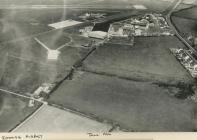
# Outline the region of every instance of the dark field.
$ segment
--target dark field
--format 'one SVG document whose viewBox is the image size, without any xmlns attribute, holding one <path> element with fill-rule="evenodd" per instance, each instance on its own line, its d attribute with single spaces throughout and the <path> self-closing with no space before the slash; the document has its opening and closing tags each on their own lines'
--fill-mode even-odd
<svg viewBox="0 0 197 140">
<path fill-rule="evenodd" d="M 0 95 L 0 132 L 7 132 L 14 128 L 14 127 L 20 123 L 28 116 L 36 110 L 38 106 L 38 103 L 35 107 L 31 108 L 27 107 L 28 106 L 28 102 L 29 100 L 24 99 L 20 98 L 10 95 L 6 94 L 1 92 Z"/>
<path fill-rule="evenodd" d="M 194 45 L 194 41 L 193 40 L 189 40 L 188 37 L 196 37 L 197 35 L 197 21 L 196 19 L 181 17 L 177 16 L 173 16 L 171 17 L 172 21 L 172 22 L 181 36 L 192 46 L 196 49 L 197 49 L 196 45 L 195 47 Z"/>
<path fill-rule="evenodd" d="M 183 44 L 175 37 L 140 37 L 135 39 L 135 45 L 131 47 L 118 45 L 114 46 L 110 46 L 106 45 L 100 47 L 95 51 L 84 61 L 83 70 L 88 71 L 99 73 L 102 73 L 110 75 L 114 75 L 118 77 L 123 77 L 129 79 L 133 79 L 141 81 L 151 81 L 158 82 L 156 81 L 172 84 L 179 82 L 183 82 L 187 83 L 192 81 L 189 74 L 169 51 L 169 48 L 179 47 L 183 47 Z"/>
<path fill-rule="evenodd" d="M 190 36 L 196 37 L 197 35 L 197 16 L 196 12 L 197 8 L 196 6 L 192 6 L 191 8 L 184 9 L 174 13 L 173 12 L 173 16 L 171 18 L 172 22 L 176 28 L 179 32 L 182 37 L 186 39 L 186 41 L 192 45 L 193 45 L 193 42 L 190 40 L 188 40 L 188 37 L 192 37 Z M 197 49 L 195 45 L 194 47 Z"/>
<path fill-rule="evenodd" d="M 172 16 L 172 21 L 178 30 L 180 32 L 182 36 L 186 36 L 191 35 L 197 36 L 197 20 L 193 19 L 184 18 L 180 17 Z"/>
<path fill-rule="evenodd" d="M 173 13 L 173 16 L 176 16 L 181 18 L 192 19 L 196 20 L 197 19 L 197 15 L 196 10 L 197 12 L 197 6 L 193 6 L 185 9 L 183 9 L 177 12 Z"/>
<path fill-rule="evenodd" d="M 197 128 L 196 124 L 197 120 L 196 115 L 196 104 L 189 102 L 185 100 L 180 100 L 169 95 L 177 91 L 179 89 L 170 90 L 160 87 L 156 85 L 145 82 L 138 82 L 130 81 L 108 76 L 80 72 L 76 72 L 73 81 L 66 81 L 50 96 L 49 102 L 64 106 L 64 107 L 73 109 L 102 120 L 106 120 L 115 124 L 117 123 L 121 128 L 126 129 L 130 131 L 157 131 L 155 132 L 164 131 L 193 131 Z"/>
</svg>

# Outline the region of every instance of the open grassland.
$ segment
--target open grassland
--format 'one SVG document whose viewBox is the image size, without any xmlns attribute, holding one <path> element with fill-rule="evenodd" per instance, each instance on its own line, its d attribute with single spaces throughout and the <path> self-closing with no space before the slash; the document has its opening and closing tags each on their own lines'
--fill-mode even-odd
<svg viewBox="0 0 197 140">
<path fill-rule="evenodd" d="M 43 36 L 37 36 L 47 45 L 52 49 L 55 49 L 64 44 L 68 41 L 72 40 L 70 46 L 66 46 L 61 49 L 59 57 L 57 61 L 51 61 L 47 59 L 47 50 L 39 44 L 32 38 L 16 41 L 12 41 L 1 45 L 1 58 L 0 62 L 1 78 L 1 87 L 23 93 L 24 92 L 32 92 L 41 84 L 45 82 L 48 83 L 52 83 L 57 82 L 69 74 L 70 70 L 74 64 L 78 62 L 86 56 L 86 55 L 91 49 L 79 47 L 82 43 L 86 44 L 90 41 L 83 37 L 75 35 L 71 35 L 67 36 L 57 31 L 52 34 L 47 34 Z M 51 40 L 53 40 L 53 44 L 51 44 Z"/>
</svg>

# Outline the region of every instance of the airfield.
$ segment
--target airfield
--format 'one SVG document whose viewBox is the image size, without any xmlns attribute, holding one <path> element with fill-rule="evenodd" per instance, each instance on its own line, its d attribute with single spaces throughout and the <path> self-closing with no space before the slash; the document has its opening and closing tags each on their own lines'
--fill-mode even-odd
<svg viewBox="0 0 197 140">
<path fill-rule="evenodd" d="M 0 39 L 0 89 L 4 90 L 0 95 L 0 132 L 30 132 L 34 131 L 43 132 L 87 132 L 91 131 L 96 132 L 114 132 L 118 127 L 118 131 L 135 132 L 159 132 L 163 131 L 168 132 L 189 132 L 197 130 L 196 102 L 187 98 L 195 94 L 192 87 L 195 85 L 195 80 L 183 66 L 178 61 L 169 50 L 171 48 L 184 48 L 185 46 L 176 36 L 136 37 L 134 46 L 112 45 L 105 43 L 101 40 L 85 37 L 79 34 L 79 30 L 87 26 L 93 25 L 93 23 L 83 21 L 78 17 L 88 11 L 107 13 L 105 18 L 98 21 L 107 21 L 118 14 L 124 12 L 131 16 L 148 12 L 156 12 L 167 13 L 172 3 L 161 1 L 155 1 L 155 6 L 144 0 L 138 1 L 134 1 L 128 5 L 127 0 L 120 4 L 117 0 L 118 7 L 112 5 L 110 0 L 104 2 L 92 1 L 92 3 L 82 4 L 81 9 L 76 6 L 74 10 L 70 8 L 65 9 L 56 7 L 38 8 L 1 9 L 0 21 L 3 23 L 3 29 L 0 33 L 4 36 Z M 51 83 L 57 85 L 50 93 L 49 97 L 41 101 L 35 101 L 34 107 L 29 107 L 29 101 L 33 92 L 44 83 Z M 59 29 L 56 29 L 48 25 L 71 19 L 77 21 L 78 24 Z M 174 15 L 172 20 L 176 23 L 178 23 L 177 28 L 183 29 L 189 32 L 194 29 L 195 21 L 188 24 L 187 29 L 180 27 L 185 18 Z M 58 55 L 56 60 L 50 60 L 49 53 L 52 50 L 58 50 Z M 100 45 L 89 46 L 93 41 Z M 179 8 L 188 7 L 188 5 L 182 4 Z M 51 127 L 44 127 L 50 122 Z M 108 8 L 102 9 L 103 4 Z M 138 5 L 144 5 L 144 9 Z M 10 95 L 12 93 L 17 95 Z"/>
</svg>

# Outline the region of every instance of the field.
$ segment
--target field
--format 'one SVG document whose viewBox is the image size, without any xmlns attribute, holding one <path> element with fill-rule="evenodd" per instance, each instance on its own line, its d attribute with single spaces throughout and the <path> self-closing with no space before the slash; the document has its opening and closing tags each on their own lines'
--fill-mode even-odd
<svg viewBox="0 0 197 140">
<path fill-rule="evenodd" d="M 92 39 L 83 37 L 79 35 L 79 29 L 92 24 L 88 22 L 70 28 L 66 28 L 59 30 L 54 30 L 47 25 L 49 24 L 69 19 L 80 21 L 78 16 L 90 11 L 98 12 L 99 11 L 105 12 L 109 15 L 124 9 L 130 14 L 137 14 L 145 12 L 162 12 L 169 8 L 172 3 L 154 0 L 149 1 L 145 0 L 120 1 L 116 0 L 93 1 L 87 0 L 76 0 L 72 1 L 68 0 L 66 4 L 71 4 L 82 7 L 82 9 L 73 9 L 69 8 L 65 9 L 52 8 L 36 9 L 0 9 L 0 88 L 6 89 L 24 95 L 28 95 L 33 92 L 43 83 L 55 83 L 64 80 L 54 92 L 50 96 L 48 100 L 49 104 L 56 105 L 73 110 L 94 118 L 97 122 L 76 115 L 53 107 L 44 106 L 41 111 L 24 125 L 17 130 L 17 132 L 30 132 L 34 131 L 41 132 L 74 132 L 107 131 L 113 126 L 118 125 L 123 130 L 142 132 L 149 131 L 197 131 L 197 105 L 187 98 L 194 92 L 190 89 L 195 82 L 190 75 L 170 52 L 169 48 L 180 48 L 185 46 L 175 36 L 147 37 L 136 37 L 134 46 L 113 45 L 105 44 L 94 49 L 90 47 L 84 47 L 91 43 Z M 33 108 L 27 108 L 28 100 L 19 98 L 2 93 L 0 96 L 0 132 L 8 131 L 18 124 L 34 111 L 39 106 L 37 105 Z M 196 21 L 191 19 L 185 19 L 173 16 L 178 29 L 183 33 L 191 32 L 196 34 Z M 48 50 L 34 40 L 34 36 L 42 42 L 50 49 L 55 50 L 64 45 L 60 50 L 60 54 L 57 61 L 52 61 L 48 59 Z M 136 4 L 141 4 L 148 8 L 147 11 L 138 11 L 132 7 Z M 80 66 L 74 71 L 71 79 L 63 79 L 70 73 L 73 66 Z M 36 3 L 36 1 L 22 3 L 27 5 L 36 4 L 45 4 L 46 0 Z M 8 2 L 4 1 L 0 1 L 0 7 Z M 53 5 L 54 0 L 51 0 L 47 3 Z M 113 13 L 106 9 L 114 9 Z M 21 1 L 14 0 L 12 4 Z M 63 4 L 60 0 L 57 4 Z M 107 16 L 106 20 L 112 18 Z M 81 63 L 83 59 L 82 65 L 76 65 Z M 83 4 L 78 5 L 79 1 Z"/>
<path fill-rule="evenodd" d="M 49 24 L 66 20 L 71 19 L 78 21 L 81 21 L 78 16 L 83 14 L 89 11 L 88 9 L 79 10 L 77 9 L 67 9 L 57 8 L 47 9 L 49 8 L 44 9 L 40 8 L 33 9 L 29 8 L 31 9 L 0 9 L 0 36 L 1 34 L 0 42 L 2 42 L 18 38 L 25 37 L 38 34 L 52 30 L 53 28 L 48 26 L 48 24 Z M 107 14 L 107 16 L 114 14 L 114 12 L 106 11 L 100 11 Z M 94 12 L 96 12 L 95 9 Z"/>
<path fill-rule="evenodd" d="M 38 106 L 38 103 L 35 107 L 31 108 L 27 107 L 28 103 L 29 100 L 28 100 L 21 98 L 20 98 L 1 92 L 0 95 L 0 132 L 7 132 L 14 128 L 14 127 L 20 123 L 28 116 L 36 110 Z"/>
<path fill-rule="evenodd" d="M 191 19 L 196 20 L 197 19 L 197 15 L 196 10 L 197 10 L 197 6 L 193 6 L 191 7 L 177 11 L 178 12 L 173 13 L 173 16 L 176 16 L 182 18 Z"/>
<path fill-rule="evenodd" d="M 40 21 L 34 17 L 35 11 L 36 10 L 29 10 L 29 16 L 27 13 L 28 10 L 2 10 L 1 8 L 0 13 L 1 11 L 0 20 L 1 29 L 0 32 L 1 37 L 0 42 L 2 42 L 18 38 L 25 37 L 32 35 L 33 35 L 51 30 L 52 28 L 47 26 L 47 24 Z M 50 16 L 49 19 L 46 19 L 50 21 Z M 39 15 L 41 14 L 36 13 Z M 44 17 L 46 18 L 45 15 Z"/>
<path fill-rule="evenodd" d="M 44 133 L 52 133 L 59 132 L 57 133 L 64 132 L 62 133 L 69 132 L 82 132 L 86 133 L 95 132 L 108 132 L 111 128 L 111 126 L 109 125 L 100 123 L 85 117 L 74 114 L 67 111 L 56 108 L 49 106 L 45 106 L 34 115 L 34 117 L 29 120 L 23 125 L 15 130 L 14 132 L 22 132 L 29 133 L 33 132 Z"/>
<path fill-rule="evenodd" d="M 118 0 L 66 0 L 66 3 L 63 2 L 63 0 L 56 1 L 54 0 L 49 0 L 51 1 L 46 0 L 38 1 L 38 0 L 31 2 L 15 0 L 11 3 L 13 4 L 14 3 L 20 5 L 20 4 L 31 5 L 61 5 L 65 4 L 75 6 L 86 7 L 90 8 L 94 8 L 94 9 L 99 7 L 101 8 L 125 9 L 129 9 L 133 8 L 133 5 L 143 5 L 148 8 L 153 10 L 154 11 L 159 11 L 164 10 L 172 3 L 168 1 L 167 2 L 162 0 L 125 0 L 120 1 Z M 2 6 L 10 3 L 9 1 L 7 2 L 4 0 L 0 3 Z"/>
<path fill-rule="evenodd" d="M 68 75 L 72 66 L 77 62 L 85 57 L 86 55 L 91 49 L 86 48 L 86 49 L 81 48 L 79 44 L 87 44 L 90 40 L 86 39 L 86 38 L 75 35 L 69 35 L 58 31 L 54 31 L 51 33 L 45 34 L 41 36 L 36 36 L 52 49 L 57 49 L 60 45 L 64 45 L 65 43 L 70 42 L 69 38 L 72 40 L 70 44 L 72 46 L 67 46 L 61 49 L 59 58 L 57 61 L 53 61 L 47 60 L 47 50 L 45 49 L 32 38 L 16 41 L 12 41 L 1 45 L 1 58 L 2 58 L 0 62 L 1 66 L 0 65 L 1 73 L 1 81 L 0 86 L 7 89 L 14 91 L 21 92 L 31 92 L 35 90 L 38 86 L 44 82 L 51 83 L 56 82 L 61 79 Z M 54 40 L 52 45 L 51 40 Z"/>
<path fill-rule="evenodd" d="M 179 90 L 175 88 L 169 89 L 145 82 L 137 82 L 126 80 L 121 79 L 114 77 L 107 76 L 81 72 L 76 72 L 73 81 L 66 81 L 50 96 L 49 103 L 57 104 L 86 114 L 94 117 L 101 121 L 106 121 L 113 124 L 118 124 L 121 128 L 126 129 L 129 131 L 184 131 L 195 131 L 197 127 L 195 122 L 197 121 L 196 114 L 196 104 L 183 100 L 178 99 L 169 95 Z"/>
<path fill-rule="evenodd" d="M 99 48 L 95 51 L 84 61 L 83 70 L 98 73 L 102 73 L 110 75 L 114 75 L 118 77 L 122 77 L 142 81 L 162 82 L 170 84 L 174 84 L 178 82 L 182 82 L 187 83 L 192 81 L 189 74 L 169 51 L 169 48 L 174 47 L 182 47 L 183 45 L 178 39 L 174 37 L 141 37 L 135 38 L 135 45 L 131 47 L 118 45 L 114 46 L 105 45 Z"/>
<path fill-rule="evenodd" d="M 122 10 L 129 9 L 131 12 L 137 9 L 133 9 L 133 5 L 139 4 L 143 5 L 148 8 L 149 11 L 159 12 L 164 11 L 172 4 L 167 2 L 154 0 L 154 4 L 153 4 L 146 0 L 123 1 L 119 2 L 118 0 L 114 1 L 110 0 L 104 1 L 82 1 L 78 0 L 76 1 L 68 1 L 65 3 L 74 6 L 78 6 L 83 8 L 81 9 L 75 9 L 69 8 L 65 9 L 61 8 L 40 8 L 32 9 L 34 8 L 18 9 L 0 9 L 0 42 L 2 42 L 18 38 L 34 35 L 54 29 L 48 26 L 49 24 L 69 19 L 80 21 L 78 16 L 90 11 L 97 12 L 102 12 L 107 13 L 107 16 L 112 15 Z M 16 2 L 16 5 L 21 3 L 29 5 L 33 4 L 34 5 L 46 4 L 49 5 L 54 5 L 54 2 L 58 5 L 58 4 L 62 4 L 63 1 L 56 2 L 56 1 L 41 1 L 43 2 L 37 1 L 32 2 L 20 1 L 12 1 L 12 4 Z M 0 4 L 4 8 L 5 8 L 4 4 L 8 4 L 11 2 L 1 1 Z M 113 11 L 107 9 L 112 7 Z M 103 8 L 106 7 L 106 9 Z"/>
<path fill-rule="evenodd" d="M 37 36 L 38 39 L 42 42 L 48 47 L 51 49 L 56 49 L 61 46 L 66 44 L 66 46 L 70 46 L 75 48 L 77 47 L 81 47 L 82 45 L 86 45 L 91 42 L 91 39 L 78 35 L 79 33 L 79 31 L 78 30 L 78 34 L 74 34 L 69 32 L 65 29 L 63 30 L 58 30 L 54 31 L 44 34 Z M 59 51 L 64 50 L 64 48 L 67 48 L 65 47 Z M 80 28 L 83 28 L 83 26 L 80 26 Z"/>
<path fill-rule="evenodd" d="M 189 42 L 188 37 L 192 36 L 195 37 L 197 36 L 197 23 L 196 18 L 197 20 L 197 15 L 195 11 L 196 11 L 197 7 L 195 6 L 193 6 L 193 7 L 181 10 L 180 10 L 177 12 L 173 13 L 173 16 L 171 18 L 172 22 L 176 28 L 179 32 L 181 36 L 187 40 L 192 46 L 193 44 L 194 43 L 190 41 Z"/>
<path fill-rule="evenodd" d="M 184 18 L 180 17 L 173 16 L 172 19 L 172 21 L 178 30 L 183 36 L 186 35 L 184 36 L 192 35 L 196 36 L 197 34 L 197 20 L 193 19 Z"/>
<path fill-rule="evenodd" d="M 174 25 L 182 37 L 185 38 L 186 41 L 192 46 L 196 49 L 197 49 L 196 46 L 193 45 L 194 41 L 193 43 L 193 40 L 188 40 L 188 37 L 196 37 L 197 35 L 197 21 L 196 19 L 188 18 L 177 16 L 172 16 L 171 18 Z"/>
</svg>

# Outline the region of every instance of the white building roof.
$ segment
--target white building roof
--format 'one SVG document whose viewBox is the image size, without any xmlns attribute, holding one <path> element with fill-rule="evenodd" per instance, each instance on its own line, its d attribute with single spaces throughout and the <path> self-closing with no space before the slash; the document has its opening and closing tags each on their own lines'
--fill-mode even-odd
<svg viewBox="0 0 197 140">
<path fill-rule="evenodd" d="M 103 39 L 107 37 L 107 32 L 99 31 L 92 31 L 90 32 L 89 32 L 88 36 L 91 37 L 101 39 Z"/>
</svg>

